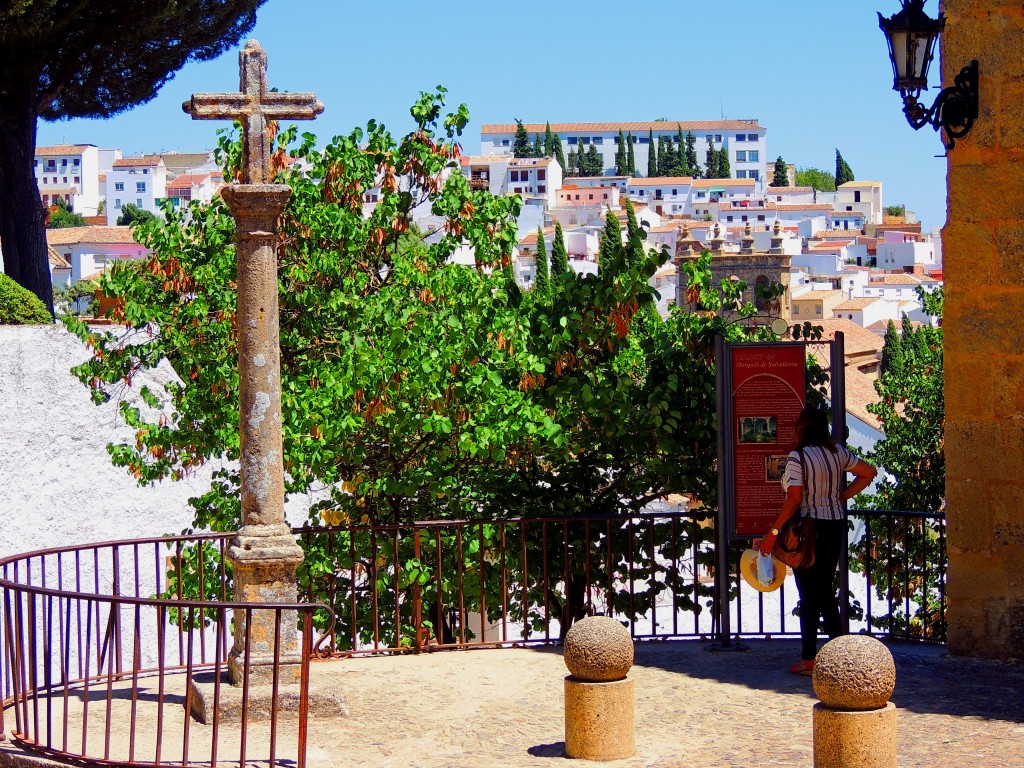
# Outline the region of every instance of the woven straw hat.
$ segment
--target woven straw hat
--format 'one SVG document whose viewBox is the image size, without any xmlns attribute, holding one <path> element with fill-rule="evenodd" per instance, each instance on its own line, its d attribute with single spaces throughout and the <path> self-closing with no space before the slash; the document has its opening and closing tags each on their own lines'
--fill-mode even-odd
<svg viewBox="0 0 1024 768">
<path fill-rule="evenodd" d="M 740 571 L 745 581 L 755 589 L 761 592 L 771 592 L 780 588 L 787 574 L 787 566 L 779 560 L 774 558 L 774 577 L 771 583 L 765 584 L 758 579 L 757 564 L 757 550 L 750 548 L 741 553 Z"/>
</svg>

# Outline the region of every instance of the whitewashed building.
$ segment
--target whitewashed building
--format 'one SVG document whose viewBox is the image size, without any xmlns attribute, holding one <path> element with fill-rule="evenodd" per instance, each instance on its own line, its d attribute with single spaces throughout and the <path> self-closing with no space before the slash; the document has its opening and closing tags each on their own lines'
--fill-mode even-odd
<svg viewBox="0 0 1024 768">
<path fill-rule="evenodd" d="M 768 156 L 765 136 L 767 131 L 756 120 L 658 121 L 575 123 L 551 123 L 551 130 L 559 135 L 565 156 L 570 152 L 588 151 L 591 146 L 595 146 L 602 158 L 605 170 L 614 172 L 620 130 L 625 138 L 632 136 L 636 170 L 641 173 L 647 168 L 650 136 L 656 144 L 664 136 L 676 148 L 680 129 L 684 137 L 690 132 L 695 136 L 698 161 L 703 162 L 709 140 L 718 151 L 724 146 L 729 154 L 732 177 L 761 180 L 763 163 Z M 517 126 L 513 124 L 484 124 L 481 128 L 481 154 L 511 154 Z M 546 128 L 546 123 L 525 123 L 524 127 L 529 135 L 531 144 L 539 134 L 543 142 Z"/>
<path fill-rule="evenodd" d="M 157 154 L 131 158 L 123 158 L 115 161 L 111 170 L 107 173 L 106 184 L 107 207 L 106 212 L 108 226 L 114 226 L 121 214 L 122 207 L 128 203 L 160 216 L 159 204 L 167 195 L 167 171 L 162 159 Z"/>
<path fill-rule="evenodd" d="M 130 226 L 86 226 L 47 230 L 47 241 L 51 249 L 70 264 L 70 282 L 74 283 L 80 280 L 93 278 L 113 263 L 120 260 L 140 259 L 148 255 L 149 251 L 135 241 Z"/>
<path fill-rule="evenodd" d="M 921 236 L 898 232 L 886 232 L 884 238 L 878 242 L 876 247 L 878 268 L 887 271 L 895 271 L 900 270 L 910 272 L 937 268 L 935 248 L 932 242 L 925 241 Z"/>
<path fill-rule="evenodd" d="M 866 218 L 867 223 L 878 225 L 883 224 L 884 212 L 881 181 L 851 181 L 838 186 L 836 200 L 834 207 L 837 212 L 858 212 L 863 214 Z"/>
<path fill-rule="evenodd" d="M 682 215 L 688 210 L 694 178 L 687 176 L 685 177 L 658 177 L 630 179 L 626 191 L 631 201 L 645 203 L 657 213 L 664 216 Z"/>
<path fill-rule="evenodd" d="M 105 171 L 104 161 L 109 162 L 112 153 L 120 154 L 120 150 L 100 150 L 93 144 L 77 144 L 37 147 L 34 160 L 34 173 L 43 205 L 49 207 L 61 200 L 71 206 L 72 210 L 82 216 L 96 216 L 103 191 L 100 186 L 100 174 Z"/>
</svg>

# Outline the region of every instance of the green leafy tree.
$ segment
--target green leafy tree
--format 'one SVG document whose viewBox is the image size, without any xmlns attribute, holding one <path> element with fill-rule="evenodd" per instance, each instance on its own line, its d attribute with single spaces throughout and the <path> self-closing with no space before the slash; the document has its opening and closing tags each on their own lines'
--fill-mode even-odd
<svg viewBox="0 0 1024 768">
<path fill-rule="evenodd" d="M 795 179 L 797 186 L 811 187 L 817 191 L 831 192 L 836 191 L 836 180 L 834 175 L 829 172 L 815 168 L 797 168 Z"/>
<path fill-rule="evenodd" d="M 648 152 L 647 177 L 652 178 L 658 176 L 658 163 L 657 150 L 652 131 L 649 131 L 648 142 Z"/>
<path fill-rule="evenodd" d="M 551 157 L 554 156 L 554 135 L 551 129 L 550 122 L 546 122 L 543 152 L 543 156 Z"/>
<path fill-rule="evenodd" d="M 109 117 L 153 98 L 166 81 L 187 62 L 212 60 L 237 43 L 255 24 L 255 12 L 264 0 L 147 0 L 107 3 L 101 7 L 90 3 L 41 2 L 8 2 L 0 10 L 0 36 L 6 54 L 0 64 L 0 201 L 0 239 L 3 243 L 5 271 L 16 282 L 34 293 L 49 310 L 53 310 L 44 213 L 36 183 L 34 164 L 37 120 Z M 132 23 L 122 23 L 130 15 Z"/>
<path fill-rule="evenodd" d="M 857 496 L 857 506 L 880 510 L 908 510 L 935 513 L 943 509 L 945 496 L 944 408 L 942 327 L 913 327 L 904 314 L 903 333 L 898 337 L 893 322 L 887 328 L 882 369 L 874 385 L 881 401 L 867 407 L 880 421 L 884 435 L 864 457 L 882 469 L 874 494 Z M 871 538 L 864 536 L 855 548 L 852 563 L 856 570 L 870 570 L 879 597 L 892 599 L 896 607 L 893 614 L 876 619 L 876 623 L 927 637 L 943 637 L 945 632 L 943 585 L 938 581 L 943 531 L 939 521 L 925 521 L 920 526 L 884 518 L 870 521 Z M 919 288 L 919 297 L 927 313 L 941 317 L 944 299 L 941 288 L 930 295 Z"/>
<path fill-rule="evenodd" d="M 127 203 L 122 207 L 120 216 L 117 220 L 117 225 L 135 226 L 151 222 L 157 219 L 156 215 L 133 204 Z"/>
<path fill-rule="evenodd" d="M 549 274 L 549 266 L 543 229 L 538 226 L 537 233 L 537 242 L 535 263 L 536 265 L 536 277 L 533 291 L 542 297 L 550 297 Z"/>
<path fill-rule="evenodd" d="M 780 155 L 775 162 L 772 185 L 778 187 L 789 187 L 789 182 L 787 165 L 782 156 Z"/>
<path fill-rule="evenodd" d="M 631 178 L 636 176 L 636 170 L 634 144 L 635 143 L 631 133 L 627 133 L 627 175 L 631 177 Z"/>
<path fill-rule="evenodd" d="M 619 130 L 618 143 L 616 154 L 616 175 L 623 176 L 628 175 L 628 159 L 626 141 L 623 131 Z"/>
<path fill-rule="evenodd" d="M 850 182 L 855 180 L 853 172 L 849 165 L 843 158 L 839 150 L 836 148 L 836 161 L 835 182 L 837 187 L 845 183 Z"/>
<path fill-rule="evenodd" d="M 685 156 L 689 174 L 696 178 L 700 178 L 701 174 L 701 170 L 697 155 L 696 146 L 696 137 L 692 132 L 688 132 L 685 139 Z"/>
<path fill-rule="evenodd" d="M 540 158 L 545 156 L 544 151 L 542 140 L 540 134 L 537 134 L 535 137 L 531 156 L 536 158 Z"/>
<path fill-rule="evenodd" d="M 896 204 L 898 205 L 885 206 L 884 211 L 885 215 L 895 217 L 902 217 L 906 215 L 906 208 L 905 204 Z"/>
<path fill-rule="evenodd" d="M 6 275 L 0 272 L 0 325 L 52 324 L 53 318 L 49 311 L 35 295 L 16 283 Z"/>
<path fill-rule="evenodd" d="M 658 148 L 656 168 L 656 176 L 668 176 L 668 169 L 671 164 L 671 157 L 669 151 L 669 145 L 664 135 L 658 136 Z"/>
<path fill-rule="evenodd" d="M 720 155 L 714 146 L 712 139 L 707 140 L 707 147 L 705 165 L 705 172 L 704 177 L 708 179 L 714 179 L 721 178 L 719 171 L 719 165 Z"/>
<path fill-rule="evenodd" d="M 719 178 L 731 178 L 731 171 L 729 155 L 727 148 L 724 145 L 719 152 L 717 171 Z"/>
<path fill-rule="evenodd" d="M 567 164 L 563 175 L 566 177 L 573 177 L 577 176 L 577 156 L 575 150 L 570 149 L 568 155 Z"/>
<path fill-rule="evenodd" d="M 517 158 L 528 158 L 533 156 L 533 147 L 530 141 L 529 135 L 522 121 L 519 118 L 515 119 L 516 125 L 512 149 L 513 156 Z"/>
<path fill-rule="evenodd" d="M 49 214 L 46 225 L 48 229 L 68 228 L 73 227 L 86 226 L 87 223 L 83 217 L 75 213 L 66 202 L 59 198 L 53 209 Z"/>
<path fill-rule="evenodd" d="M 559 222 L 556 222 L 555 231 L 552 247 L 550 269 L 550 275 L 553 281 L 556 281 L 565 275 L 569 272 L 567 250 L 565 245 L 563 231 Z"/>
</svg>

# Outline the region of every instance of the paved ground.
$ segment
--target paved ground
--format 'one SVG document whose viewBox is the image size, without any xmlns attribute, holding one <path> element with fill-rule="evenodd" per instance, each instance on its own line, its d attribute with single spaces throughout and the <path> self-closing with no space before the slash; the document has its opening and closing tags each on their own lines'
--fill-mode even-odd
<svg viewBox="0 0 1024 768">
<path fill-rule="evenodd" d="M 335 768 L 366 766 L 423 768 L 524 766 L 550 768 L 563 764 L 562 680 L 566 673 L 559 649 L 509 649 L 451 652 L 399 657 L 363 658 L 315 664 L 316 680 L 345 689 L 351 713 L 346 719 L 312 719 L 309 732 L 308 765 Z M 748 642 L 746 651 L 715 653 L 699 642 L 638 644 L 632 676 L 636 683 L 636 756 L 606 765 L 639 768 L 651 766 L 812 766 L 811 709 L 814 702 L 810 679 L 786 672 L 798 649 L 793 641 Z M 899 765 L 903 768 L 945 766 L 977 768 L 984 766 L 1024 767 L 1024 665 L 949 658 L 941 647 L 891 646 L 897 662 L 897 687 L 893 700 L 898 707 Z M 184 722 L 179 705 L 168 708 L 164 718 L 163 759 L 174 760 Z M 210 728 L 196 724 L 190 727 L 190 752 L 195 759 L 209 759 Z M 294 765 L 295 743 L 294 724 L 283 724 L 277 747 L 281 762 Z M 250 739 L 249 763 L 266 766 L 267 733 L 262 729 Z M 223 760 L 236 759 L 237 738 L 225 728 L 218 756 Z M 151 700 L 139 708 L 140 731 L 156 720 Z M 125 759 L 123 738 L 112 739 L 111 759 Z M 152 759 L 153 742 L 137 744 L 136 759 Z M 95 701 L 91 718 L 102 733 L 102 704 Z M 13 751 L 3 744 L 0 765 L 11 765 Z M 127 715 L 114 712 L 114 730 L 127 724 Z M 180 687 L 168 691 L 172 701 L 180 702 Z M 71 712 L 72 733 L 81 713 Z"/>
</svg>

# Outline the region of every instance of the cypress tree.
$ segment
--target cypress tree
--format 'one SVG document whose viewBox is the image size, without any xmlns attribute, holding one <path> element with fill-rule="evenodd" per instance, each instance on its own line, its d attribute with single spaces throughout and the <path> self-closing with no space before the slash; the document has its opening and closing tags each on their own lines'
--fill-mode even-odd
<svg viewBox="0 0 1024 768">
<path fill-rule="evenodd" d="M 648 145 L 647 177 L 656 177 L 657 175 L 658 161 L 656 147 L 653 136 L 653 132 L 649 130 Z"/>
<path fill-rule="evenodd" d="M 549 157 L 554 156 L 554 136 L 551 130 L 550 123 L 548 120 L 546 126 L 544 142 L 544 156 Z"/>
<path fill-rule="evenodd" d="M 558 163 L 564 175 L 567 175 L 567 168 L 566 159 L 563 146 L 559 135 L 555 133 L 552 140 L 553 152 L 553 156 Z"/>
<path fill-rule="evenodd" d="M 568 273 L 568 258 L 562 230 L 560 223 L 556 222 L 556 226 L 551 256 L 550 269 L 550 274 L 552 281 L 556 280 Z"/>
<path fill-rule="evenodd" d="M 903 355 L 903 359 L 906 365 L 913 365 L 915 361 L 917 349 L 917 342 L 916 338 L 918 333 L 913 327 L 912 323 L 908 315 L 904 313 L 901 320 L 901 346 Z"/>
<path fill-rule="evenodd" d="M 549 271 L 549 265 L 543 231 L 539 226 L 537 230 L 536 267 L 536 276 L 533 290 L 539 295 L 546 298 L 550 296 Z"/>
<path fill-rule="evenodd" d="M 696 149 L 696 137 L 692 132 L 688 132 L 685 141 L 685 155 L 688 172 L 695 178 L 700 178 L 701 174 L 701 169 L 698 161 Z"/>
<path fill-rule="evenodd" d="M 835 174 L 837 187 L 845 183 L 856 180 L 852 170 L 843 158 L 837 147 L 836 152 L 836 170 Z"/>
<path fill-rule="evenodd" d="M 775 162 L 772 186 L 787 187 L 789 186 L 788 172 L 787 166 L 782 156 L 779 156 Z"/>
<path fill-rule="evenodd" d="M 627 175 L 634 178 L 636 175 L 635 156 L 634 151 L 634 141 L 631 133 L 627 133 L 627 141 L 628 145 L 627 150 Z"/>
<path fill-rule="evenodd" d="M 718 169 L 719 178 L 731 178 L 731 169 L 729 156 L 727 148 L 724 146 L 719 150 Z"/>
<path fill-rule="evenodd" d="M 672 175 L 671 171 L 673 166 L 673 151 L 671 143 L 667 136 L 661 135 L 659 139 L 658 170 L 657 175 L 663 177 Z"/>
<path fill-rule="evenodd" d="M 576 152 L 571 148 L 568 155 L 567 164 L 563 169 L 563 175 L 567 178 L 576 176 L 577 164 Z"/>
<path fill-rule="evenodd" d="M 544 157 L 544 150 L 540 134 L 536 134 L 533 147 L 533 152 L 532 156 L 538 158 Z"/>
<path fill-rule="evenodd" d="M 904 365 L 904 358 L 902 341 L 893 321 L 889 320 L 885 333 L 879 375 L 881 377 L 902 372 Z"/>
<path fill-rule="evenodd" d="M 514 157 L 521 158 L 530 157 L 532 152 L 528 134 L 521 119 L 516 119 L 517 128 L 516 129 L 512 150 Z"/>
<path fill-rule="evenodd" d="M 676 141 L 676 155 L 677 159 L 675 171 L 675 175 L 684 176 L 689 176 L 691 173 L 686 151 L 686 139 L 682 131 L 681 126 L 678 126 Z"/>
<path fill-rule="evenodd" d="M 626 253 L 626 258 L 632 263 L 640 256 L 644 254 L 643 242 L 646 238 L 646 233 L 640 226 L 636 218 L 635 212 L 631 202 L 628 198 L 624 198 L 624 206 L 627 216 L 627 235 L 628 245 Z"/>
<path fill-rule="evenodd" d="M 609 209 L 606 213 L 606 225 L 602 233 L 598 259 L 599 272 L 605 272 L 612 268 L 617 250 L 622 244 L 621 226 L 617 218 Z"/>
<path fill-rule="evenodd" d="M 719 160 L 719 154 L 714 147 L 713 140 L 709 138 L 707 142 L 708 144 L 706 155 L 706 163 L 705 178 L 710 179 L 715 179 L 720 178 L 718 166 Z"/>
<path fill-rule="evenodd" d="M 618 145 L 616 153 L 616 175 L 622 176 L 627 175 L 628 161 L 627 155 L 626 140 L 622 130 L 620 130 L 618 136 Z"/>
<path fill-rule="evenodd" d="M 602 176 L 604 172 L 603 159 L 596 146 L 592 143 L 589 147 L 584 159 L 586 167 L 586 173 L 580 174 L 592 177 L 598 176 Z"/>
</svg>

